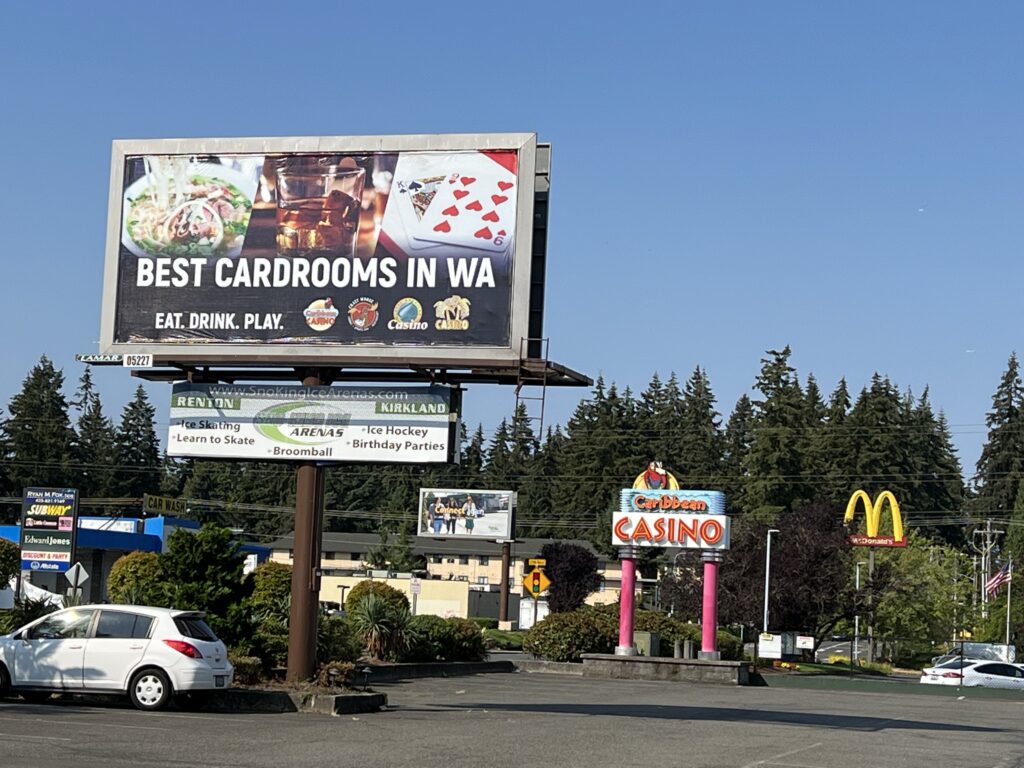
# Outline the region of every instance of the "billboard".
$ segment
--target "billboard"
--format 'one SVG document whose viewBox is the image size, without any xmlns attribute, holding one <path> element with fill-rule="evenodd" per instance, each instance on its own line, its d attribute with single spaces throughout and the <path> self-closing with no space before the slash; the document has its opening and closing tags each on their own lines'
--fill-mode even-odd
<svg viewBox="0 0 1024 768">
<path fill-rule="evenodd" d="M 424 362 L 508 363 L 519 358 L 520 339 L 527 337 L 536 149 L 535 134 L 132 141 L 114 142 L 101 345 L 103 354 L 153 354 L 157 362 L 286 361 L 331 362 L 359 360 L 378 364 Z"/>
<path fill-rule="evenodd" d="M 622 490 L 620 496 L 620 509 L 613 514 L 612 529 L 612 543 L 617 546 L 665 547 L 722 550 L 729 548 L 730 534 L 730 520 L 725 514 L 725 495 L 719 491 L 632 488 Z"/>
<path fill-rule="evenodd" d="M 67 571 L 74 561 L 78 510 L 78 489 L 29 487 L 24 489 L 20 530 L 21 566 L 22 570 L 57 572 Z"/>
<path fill-rule="evenodd" d="M 455 489 L 421 489 L 419 500 L 418 527 L 417 534 L 424 537 L 439 538 L 511 539 L 516 495 L 513 491 L 503 490 Z"/>
<path fill-rule="evenodd" d="M 332 386 L 268 385 L 221 385 L 180 382 L 173 385 L 167 451 L 170 456 L 272 460 L 311 460 L 322 462 L 446 463 L 455 452 L 458 423 L 449 386 Z"/>
</svg>

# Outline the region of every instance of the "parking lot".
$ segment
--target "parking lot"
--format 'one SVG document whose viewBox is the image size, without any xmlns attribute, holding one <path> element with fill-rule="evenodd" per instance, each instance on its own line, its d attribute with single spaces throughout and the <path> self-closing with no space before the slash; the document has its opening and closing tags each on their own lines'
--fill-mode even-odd
<svg viewBox="0 0 1024 768">
<path fill-rule="evenodd" d="M 0 702 L 0 766 L 66 767 L 133 766 L 378 766 L 455 767 L 462 766 L 727 766 L 731 768 L 910 768 L 914 767 L 1001 768 L 1024 766 L 1024 700 L 924 695 L 902 686 L 899 693 L 770 688 L 696 687 L 670 683 L 592 680 L 566 676 L 522 673 L 412 681 L 376 686 L 389 694 L 391 710 L 377 714 L 333 718 L 306 714 L 143 713 L 119 706 L 29 705 L 13 698 Z"/>
</svg>

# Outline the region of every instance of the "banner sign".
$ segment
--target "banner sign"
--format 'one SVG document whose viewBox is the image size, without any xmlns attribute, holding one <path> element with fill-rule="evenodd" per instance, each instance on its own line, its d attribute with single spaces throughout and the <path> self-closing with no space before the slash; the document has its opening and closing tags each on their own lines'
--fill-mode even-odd
<svg viewBox="0 0 1024 768">
<path fill-rule="evenodd" d="M 730 520 L 725 514 L 725 496 L 722 492 L 699 490 L 650 490 L 633 488 L 621 490 L 619 510 L 613 514 L 612 531 L 612 543 L 617 546 L 669 547 L 720 550 L 729 549 Z"/>
<path fill-rule="evenodd" d="M 513 491 L 500 490 L 432 489 L 420 489 L 418 536 L 435 538 L 511 539 L 513 530 L 513 518 L 516 496 Z"/>
<path fill-rule="evenodd" d="M 20 530 L 21 570 L 64 572 L 70 568 L 75 559 L 75 548 L 78 506 L 78 493 L 77 489 L 55 488 L 24 488 Z"/>
<path fill-rule="evenodd" d="M 212 140 L 152 143 L 151 151 L 132 152 L 142 143 L 116 142 L 111 217 L 116 219 L 116 254 L 108 254 L 103 352 L 162 352 L 172 349 L 192 358 L 213 344 L 230 358 L 266 356 L 266 348 L 317 348 L 320 354 L 348 355 L 342 350 L 367 348 L 408 361 L 418 348 L 517 347 L 522 334 L 513 335 L 513 299 L 519 258 L 529 272 L 532 225 L 534 134 L 511 134 L 494 137 L 393 137 L 395 149 L 381 150 L 385 138 L 318 140 L 308 152 L 292 149 L 304 140 Z M 261 151 L 225 151 L 228 145 L 262 147 Z M 157 151 L 169 143 L 181 151 Z"/>
<path fill-rule="evenodd" d="M 173 385 L 167 454 L 192 457 L 350 462 L 443 463 L 451 460 L 458 423 L 452 408 L 452 391 L 449 387 L 431 386 L 390 387 L 259 385 L 213 385 L 182 382 Z"/>
</svg>

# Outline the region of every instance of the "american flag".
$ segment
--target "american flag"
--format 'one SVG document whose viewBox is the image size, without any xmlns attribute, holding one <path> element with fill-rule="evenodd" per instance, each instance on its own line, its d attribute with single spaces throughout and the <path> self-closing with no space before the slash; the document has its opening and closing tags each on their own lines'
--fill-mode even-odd
<svg viewBox="0 0 1024 768">
<path fill-rule="evenodd" d="M 994 595 L 1002 585 L 1010 583 L 1012 579 L 1012 574 L 1010 570 L 1010 563 L 1008 562 L 990 579 L 986 582 L 985 587 L 986 594 L 990 597 Z"/>
</svg>

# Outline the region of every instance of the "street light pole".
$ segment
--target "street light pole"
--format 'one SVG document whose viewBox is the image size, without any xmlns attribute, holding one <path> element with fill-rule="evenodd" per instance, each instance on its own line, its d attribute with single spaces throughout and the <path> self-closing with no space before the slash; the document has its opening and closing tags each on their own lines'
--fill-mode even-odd
<svg viewBox="0 0 1024 768">
<path fill-rule="evenodd" d="M 856 665 L 859 654 L 859 609 L 855 614 L 854 656 L 850 663 Z M 860 580 L 860 570 L 861 566 L 866 564 L 865 560 L 856 562 L 855 588 L 857 595 L 857 599 L 859 602 Z"/>
<path fill-rule="evenodd" d="M 763 632 L 767 634 L 769 623 L 769 595 L 770 563 L 772 534 L 778 533 L 779 529 L 768 529 L 767 534 L 766 559 L 765 573 L 764 596 Z"/>
</svg>

